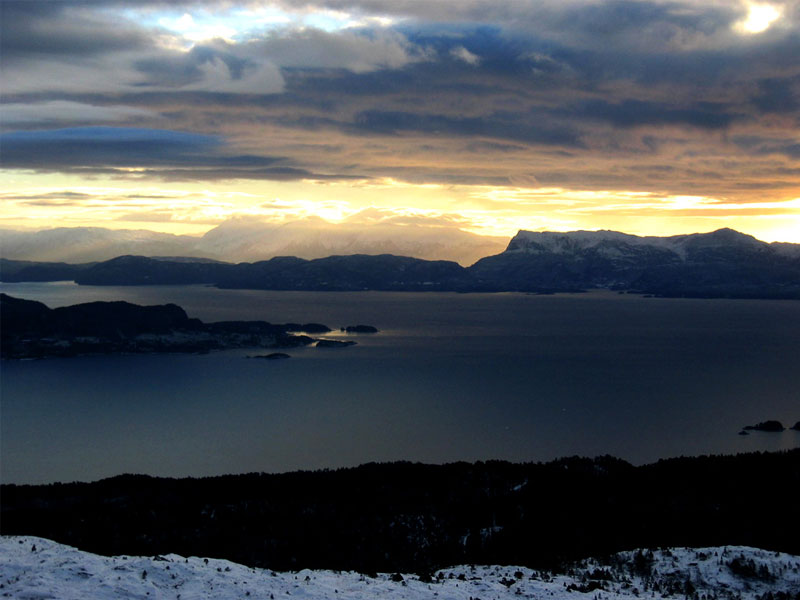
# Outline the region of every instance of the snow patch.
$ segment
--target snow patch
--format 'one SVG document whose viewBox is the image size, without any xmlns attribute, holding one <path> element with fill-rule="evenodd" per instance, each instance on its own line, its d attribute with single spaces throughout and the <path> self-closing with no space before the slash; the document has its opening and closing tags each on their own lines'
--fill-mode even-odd
<svg viewBox="0 0 800 600">
<path fill-rule="evenodd" d="M 457 566 L 436 572 L 430 580 L 411 574 L 379 574 L 376 578 L 356 573 L 319 570 L 280 572 L 251 568 L 225 560 L 171 555 L 151 557 L 101 557 L 37 537 L 8 536 L 0 538 L 0 596 L 22 599 L 84 599 L 109 600 L 113 598 L 150 599 L 154 598 L 239 600 L 247 598 L 274 599 L 284 598 L 362 600 L 377 598 L 428 599 L 447 600 L 533 598 L 552 600 L 632 600 L 636 598 L 712 598 L 718 600 L 755 600 L 767 593 L 800 594 L 800 557 L 746 547 L 686 548 L 623 552 L 603 560 L 590 559 L 571 566 L 569 575 L 513 566 Z"/>
</svg>

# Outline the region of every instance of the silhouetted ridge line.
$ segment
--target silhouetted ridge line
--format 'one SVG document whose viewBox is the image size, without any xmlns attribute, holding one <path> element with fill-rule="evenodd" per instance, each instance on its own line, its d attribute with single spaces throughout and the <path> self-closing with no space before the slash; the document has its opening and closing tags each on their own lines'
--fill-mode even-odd
<svg viewBox="0 0 800 600">
<path fill-rule="evenodd" d="M 519 231 L 502 254 L 486 257 L 466 268 L 449 261 L 432 261 L 386 254 L 333 256 L 310 260 L 293 257 L 276 257 L 266 261 L 234 264 L 193 260 L 123 256 L 99 264 L 49 268 L 61 277 L 69 276 L 82 285 L 124 285 L 209 284 L 224 288 L 326 291 L 444 291 L 475 292 L 514 291 L 541 293 L 583 291 L 594 287 L 662 296 L 757 298 L 800 298 L 800 244 L 769 244 L 730 229 L 721 229 L 710 233 L 660 237 L 642 237 L 610 231 L 581 231 L 565 233 Z M 48 269 L 14 265 L 14 261 L 4 261 L 4 281 L 40 280 Z"/>
<path fill-rule="evenodd" d="M 226 558 L 244 564 L 281 570 L 313 568 L 392 572 L 424 572 L 455 564 L 508 564 L 547 568 L 570 560 L 641 547 L 743 545 L 800 554 L 800 544 L 795 495 L 788 491 L 800 487 L 800 448 L 788 452 L 670 459 L 637 468 L 613 457 L 561 459 L 544 464 L 517 464 L 498 461 L 436 465 L 402 463 L 374 464 L 331 471 L 236 475 L 197 479 L 168 479 L 128 474 L 92 483 L 2 487 L 2 533 L 42 536 L 89 551 L 111 555 L 152 555 L 168 553 Z"/>
</svg>

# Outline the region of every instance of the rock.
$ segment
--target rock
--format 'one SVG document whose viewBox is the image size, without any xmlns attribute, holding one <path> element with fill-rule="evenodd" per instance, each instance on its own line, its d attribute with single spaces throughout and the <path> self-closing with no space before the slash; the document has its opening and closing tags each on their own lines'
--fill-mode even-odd
<svg viewBox="0 0 800 600">
<path fill-rule="evenodd" d="M 368 325 L 358 324 L 360 325 L 348 326 L 343 329 L 348 333 L 377 333 L 378 329 L 374 326 Z"/>
<path fill-rule="evenodd" d="M 742 436 L 746 436 L 750 435 L 748 431 L 743 430 L 739 432 L 738 435 Z"/>
<path fill-rule="evenodd" d="M 337 340 L 326 339 L 322 339 L 317 341 L 316 347 L 321 348 L 333 348 L 350 346 L 356 344 L 356 342 L 349 340 L 345 341 Z"/>
<path fill-rule="evenodd" d="M 795 423 L 790 429 L 796 431 L 800 431 L 800 421 L 799 421 Z"/>
<path fill-rule="evenodd" d="M 247 358 L 263 359 L 270 360 L 274 360 L 287 359 L 291 356 L 285 353 L 276 352 L 264 355 L 257 355 L 247 356 Z"/>
<path fill-rule="evenodd" d="M 780 432 L 785 429 L 779 421 L 775 420 L 770 420 L 762 422 L 755 425 L 749 426 L 744 427 L 744 430 L 752 430 L 768 432 Z"/>
</svg>

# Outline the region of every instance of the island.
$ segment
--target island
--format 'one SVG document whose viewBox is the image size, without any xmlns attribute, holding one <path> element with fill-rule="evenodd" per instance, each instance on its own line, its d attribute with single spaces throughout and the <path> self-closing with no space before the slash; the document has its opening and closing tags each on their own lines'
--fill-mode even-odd
<svg viewBox="0 0 800 600">
<path fill-rule="evenodd" d="M 379 332 L 376 327 L 369 325 L 360 324 L 358 325 L 354 325 L 343 327 L 340 329 L 348 333 L 368 333 L 370 334 Z"/>
<path fill-rule="evenodd" d="M 356 344 L 356 342 L 351 340 L 342 340 L 322 339 L 317 341 L 316 346 L 318 348 L 335 348 L 351 346 Z"/>
<path fill-rule="evenodd" d="M 0 359 L 24 359 L 73 356 L 91 354 L 136 353 L 206 353 L 213 351 L 240 348 L 286 348 L 306 346 L 318 341 L 310 336 L 293 332 L 330 332 L 328 327 L 317 323 L 301 324 L 274 324 L 264 321 L 227 321 L 207 323 L 188 317 L 184 309 L 174 304 L 142 306 L 123 301 L 86 303 L 52 309 L 40 302 L 0 294 Z M 266 358 L 279 358 L 267 354 Z"/>
<path fill-rule="evenodd" d="M 780 421 L 774 420 L 769 420 L 760 422 L 755 425 L 748 425 L 743 428 L 744 431 L 750 431 L 752 430 L 766 432 L 781 432 L 785 429 L 783 425 Z"/>
</svg>

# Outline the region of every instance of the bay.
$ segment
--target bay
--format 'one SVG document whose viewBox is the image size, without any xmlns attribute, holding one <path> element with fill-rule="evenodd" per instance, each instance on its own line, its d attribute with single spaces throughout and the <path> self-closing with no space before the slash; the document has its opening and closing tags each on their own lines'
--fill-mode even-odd
<svg viewBox="0 0 800 600">
<path fill-rule="evenodd" d="M 0 363 L 0 477 L 4 483 L 38 483 L 97 479 L 126 472 L 177 477 L 344 467 L 375 461 L 409 460 L 435 463 L 497 459 L 538 462 L 563 456 L 611 454 L 639 465 L 671 456 L 787 449 L 800 445 L 798 432 L 737 434 L 742 426 L 773 418 L 790 425 L 800 419 L 800 301 L 662 299 L 603 292 L 563 295 L 348 292 L 286 292 L 218 289 L 204 286 L 96 287 L 63 283 L 0 284 L 0 291 L 55 307 L 96 300 L 126 300 L 140 304 L 176 303 L 201 320 L 261 319 L 273 322 L 320 322 L 336 328 L 362 323 L 378 326 L 380 334 L 351 336 L 359 345 L 343 348 L 290 350 L 290 361 L 246 360 L 247 349 L 200 355 L 97 356 Z"/>
</svg>

